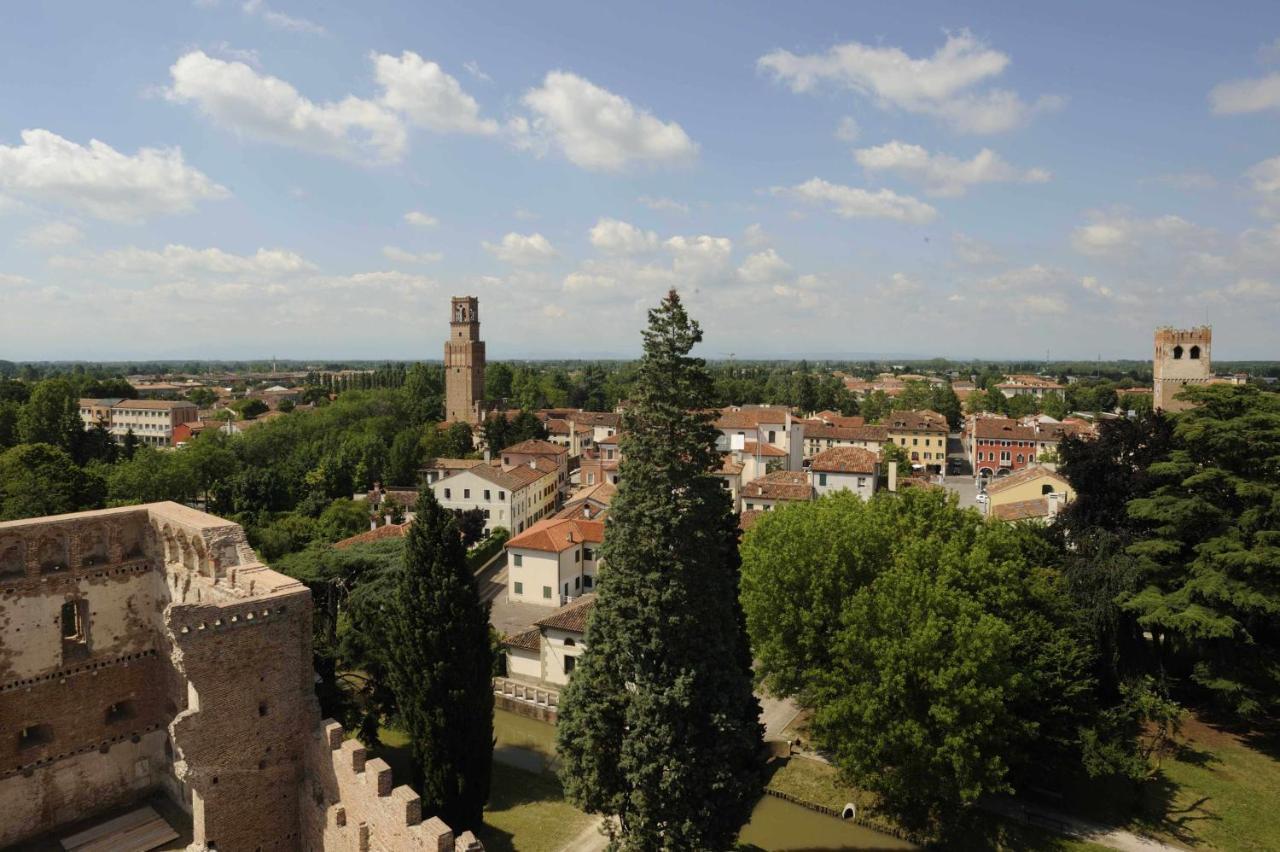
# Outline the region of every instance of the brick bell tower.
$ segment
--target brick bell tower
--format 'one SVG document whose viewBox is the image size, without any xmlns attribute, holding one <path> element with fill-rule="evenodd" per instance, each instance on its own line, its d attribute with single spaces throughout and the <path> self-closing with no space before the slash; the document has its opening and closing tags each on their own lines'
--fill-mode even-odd
<svg viewBox="0 0 1280 852">
<path fill-rule="evenodd" d="M 1188 385 L 1205 385 L 1212 377 L 1211 359 L 1212 329 L 1208 325 L 1188 329 L 1158 328 L 1155 333 L 1153 367 L 1153 408 L 1170 412 L 1182 411 L 1192 407 L 1192 403 L 1178 398 L 1178 394 Z"/>
<path fill-rule="evenodd" d="M 480 422 L 484 389 L 485 345 L 479 338 L 478 298 L 470 296 L 456 297 L 451 299 L 450 335 L 444 347 L 445 385 L 445 418 L 447 422 L 464 422 L 474 424 Z"/>
</svg>

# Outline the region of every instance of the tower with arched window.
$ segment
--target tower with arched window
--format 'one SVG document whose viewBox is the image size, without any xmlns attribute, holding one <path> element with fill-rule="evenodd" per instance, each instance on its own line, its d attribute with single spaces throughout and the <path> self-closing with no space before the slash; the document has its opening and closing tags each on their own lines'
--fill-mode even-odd
<svg viewBox="0 0 1280 852">
<path fill-rule="evenodd" d="M 485 346 L 479 335 L 478 298 L 470 296 L 451 298 L 450 335 L 444 346 L 445 382 L 445 419 L 449 422 L 479 423 L 484 392 Z"/>
<path fill-rule="evenodd" d="M 1169 412 L 1182 411 L 1192 406 L 1177 396 L 1185 386 L 1196 384 L 1206 384 L 1212 376 L 1211 361 L 1212 330 L 1208 325 L 1189 329 L 1159 328 L 1155 331 L 1153 372 L 1154 378 L 1153 407 Z"/>
</svg>

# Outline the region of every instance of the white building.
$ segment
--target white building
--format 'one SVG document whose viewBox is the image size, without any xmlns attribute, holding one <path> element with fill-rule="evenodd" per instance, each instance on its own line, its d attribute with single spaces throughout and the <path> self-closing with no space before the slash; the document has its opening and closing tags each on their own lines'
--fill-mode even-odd
<svg viewBox="0 0 1280 852">
<path fill-rule="evenodd" d="M 510 601 L 557 607 L 594 590 L 599 563 L 599 548 L 605 538 L 603 521 L 581 518 L 550 518 L 533 525 L 506 543 L 508 566 L 507 596 Z"/>
<path fill-rule="evenodd" d="M 737 406 L 722 409 L 714 422 L 715 428 L 722 432 L 716 447 L 722 452 L 743 447 L 758 447 L 762 455 L 776 449 L 783 469 L 799 471 L 802 465 L 805 426 L 802 420 L 793 418 L 789 409 L 778 406 Z"/>
<path fill-rule="evenodd" d="M 584 640 L 587 622 L 594 608 L 595 594 L 588 594 L 570 603 L 537 622 L 534 627 L 517 635 L 504 637 L 503 643 L 506 649 L 507 675 L 513 678 L 532 680 L 558 685 L 567 684 L 585 647 Z"/>
<path fill-rule="evenodd" d="M 447 509 L 465 511 L 479 508 L 485 513 L 485 535 L 497 527 L 507 528 L 514 536 L 524 531 L 538 520 L 554 512 L 558 493 L 558 466 L 546 461 L 535 461 L 506 469 L 482 463 L 429 484 L 437 501 Z"/>
<path fill-rule="evenodd" d="M 875 492 L 878 466 L 878 455 L 867 450 L 854 447 L 837 447 L 823 452 L 813 458 L 810 467 L 810 475 L 815 493 L 819 497 L 829 493 L 845 489 L 865 499 L 870 499 Z"/>
<path fill-rule="evenodd" d="M 131 430 L 141 444 L 159 447 L 173 446 L 173 429 L 180 424 L 197 421 L 199 417 L 198 407 L 193 402 L 167 400 L 79 399 L 79 412 L 82 423 L 86 431 L 100 422 L 118 442 L 122 442 Z"/>
</svg>

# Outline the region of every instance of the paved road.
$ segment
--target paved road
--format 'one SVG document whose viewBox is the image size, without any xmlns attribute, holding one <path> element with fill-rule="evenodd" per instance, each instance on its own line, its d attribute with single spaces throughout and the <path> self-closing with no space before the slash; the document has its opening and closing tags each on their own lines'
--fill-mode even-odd
<svg viewBox="0 0 1280 852">
<path fill-rule="evenodd" d="M 944 481 L 945 487 L 959 494 L 959 504 L 960 508 L 980 507 L 976 500 L 977 490 L 972 476 L 962 475 L 960 476 L 947 476 Z"/>
</svg>

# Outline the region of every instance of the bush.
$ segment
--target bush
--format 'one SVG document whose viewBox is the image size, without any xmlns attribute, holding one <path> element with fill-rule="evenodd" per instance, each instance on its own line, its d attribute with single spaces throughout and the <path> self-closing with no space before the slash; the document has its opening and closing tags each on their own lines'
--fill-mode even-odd
<svg viewBox="0 0 1280 852">
<path fill-rule="evenodd" d="M 468 552 L 467 560 L 469 568 L 473 571 L 479 570 L 503 548 L 510 535 L 508 529 L 498 527 L 493 529 L 489 537 Z"/>
</svg>

